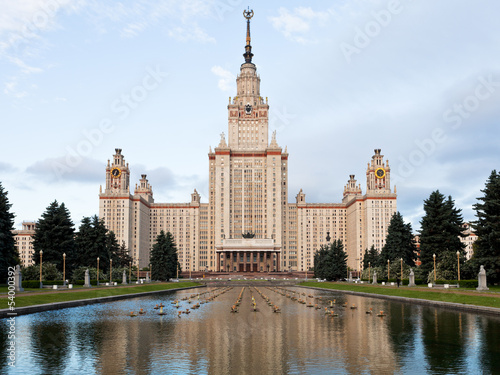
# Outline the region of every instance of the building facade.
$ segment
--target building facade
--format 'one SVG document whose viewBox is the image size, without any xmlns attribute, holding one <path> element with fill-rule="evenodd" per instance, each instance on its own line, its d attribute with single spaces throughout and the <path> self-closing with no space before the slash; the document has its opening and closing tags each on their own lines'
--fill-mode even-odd
<svg viewBox="0 0 500 375">
<path fill-rule="evenodd" d="M 33 256 L 34 252 L 33 243 L 33 237 L 35 233 L 36 222 L 28 222 L 26 221 L 22 223 L 22 230 L 15 230 L 12 232 L 14 236 L 15 244 L 17 250 L 20 258 L 22 267 L 26 267 L 30 266 L 34 264 Z"/>
<path fill-rule="evenodd" d="M 116 149 L 112 159 L 107 162 L 105 184 L 99 195 L 99 214 L 108 229 L 114 231 L 120 243 L 124 242 L 134 260 L 141 267 L 148 266 L 150 249 L 161 230 L 172 232 L 175 239 L 182 269 L 196 271 L 206 270 L 232 272 L 305 271 L 312 269 L 315 250 L 327 243 L 327 238 L 342 240 L 348 256 L 348 266 L 354 270 L 361 270 L 363 252 L 373 244 L 379 251 L 384 244 L 390 219 L 397 209 L 397 194 L 391 190 L 389 163 L 377 148 L 368 164 L 366 172 L 366 191 L 364 195 L 353 174 L 349 177 L 340 203 L 308 203 L 304 192 L 300 189 L 293 203 L 289 203 L 288 190 L 288 152 L 279 145 L 274 131 L 269 140 L 269 101 L 261 95 L 260 86 L 261 81 L 252 59 L 250 31 L 250 22 L 253 12 L 245 12 L 247 27 L 244 60 L 237 78 L 237 90 L 235 98 L 229 98 L 227 136 L 222 132 L 218 146 L 208 153 L 209 173 L 208 203 L 202 203 L 196 189 L 191 195 L 191 201 L 184 203 L 156 203 L 153 198 L 153 190 L 144 174 L 131 195 L 130 188 L 130 170 L 120 149 Z"/>
</svg>

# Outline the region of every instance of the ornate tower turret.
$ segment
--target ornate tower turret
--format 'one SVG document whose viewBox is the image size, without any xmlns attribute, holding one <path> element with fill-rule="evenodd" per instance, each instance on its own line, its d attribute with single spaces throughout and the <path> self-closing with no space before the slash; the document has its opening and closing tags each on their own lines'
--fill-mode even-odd
<svg viewBox="0 0 500 375">
<path fill-rule="evenodd" d="M 390 170 L 389 163 L 388 159 L 384 165 L 383 156 L 380 149 L 375 149 L 374 152 L 375 153 L 372 157 L 371 163 L 368 163 L 367 172 L 366 171 L 367 179 L 367 193 L 387 194 L 391 193 L 390 180 Z"/>
<path fill-rule="evenodd" d="M 124 157 L 122 154 L 122 149 L 116 148 L 115 153 L 111 164 L 109 159 L 106 169 L 106 183 L 105 194 L 129 194 L 129 187 L 130 173 L 128 165 L 125 161 Z"/>
</svg>

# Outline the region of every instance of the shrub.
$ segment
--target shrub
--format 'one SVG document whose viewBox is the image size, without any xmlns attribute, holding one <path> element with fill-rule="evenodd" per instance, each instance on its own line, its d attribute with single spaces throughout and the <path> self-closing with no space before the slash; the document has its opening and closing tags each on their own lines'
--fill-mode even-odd
<svg viewBox="0 0 500 375">
<path fill-rule="evenodd" d="M 22 283 L 22 287 L 25 288 L 39 288 L 40 286 L 40 281 L 38 280 L 23 280 Z"/>
<path fill-rule="evenodd" d="M 461 280 L 457 283 L 459 283 L 460 287 L 469 288 L 477 288 L 478 286 L 478 280 Z"/>
<path fill-rule="evenodd" d="M 42 281 L 62 280 L 62 273 L 58 271 L 55 265 L 51 263 L 45 262 L 42 265 Z M 23 279 L 30 280 L 40 280 L 40 265 L 33 265 L 22 269 L 22 275 Z"/>
</svg>

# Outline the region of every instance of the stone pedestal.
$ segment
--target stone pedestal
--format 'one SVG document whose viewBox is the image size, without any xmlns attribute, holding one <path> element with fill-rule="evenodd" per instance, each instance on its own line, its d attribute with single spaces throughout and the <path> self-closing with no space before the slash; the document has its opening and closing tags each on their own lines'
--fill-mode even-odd
<svg viewBox="0 0 500 375">
<path fill-rule="evenodd" d="M 122 284 L 127 284 L 127 279 L 126 272 L 124 269 L 122 277 Z"/>
<path fill-rule="evenodd" d="M 409 276 L 409 285 L 407 286 L 413 287 L 411 286 L 416 286 L 415 281 L 415 277 L 413 269 L 411 269 Z"/>
<path fill-rule="evenodd" d="M 375 270 L 373 273 L 373 280 L 372 284 L 378 284 L 377 279 L 377 275 Z"/>
<path fill-rule="evenodd" d="M 351 282 L 353 281 L 352 274 L 352 272 L 349 272 L 349 277 L 348 281 Z"/>
<path fill-rule="evenodd" d="M 483 265 L 480 266 L 480 271 L 478 275 L 478 285 L 477 290 L 480 291 L 485 291 L 490 289 L 487 287 L 486 272 Z"/>
<path fill-rule="evenodd" d="M 89 287 L 89 288 L 91 287 L 90 280 L 89 269 L 86 269 L 85 274 L 84 288 L 85 287 Z"/>
<path fill-rule="evenodd" d="M 20 269 L 20 265 L 16 265 L 14 279 L 15 286 L 15 290 L 16 292 L 20 292 L 24 291 L 23 287 L 22 286 L 22 275 Z"/>
</svg>

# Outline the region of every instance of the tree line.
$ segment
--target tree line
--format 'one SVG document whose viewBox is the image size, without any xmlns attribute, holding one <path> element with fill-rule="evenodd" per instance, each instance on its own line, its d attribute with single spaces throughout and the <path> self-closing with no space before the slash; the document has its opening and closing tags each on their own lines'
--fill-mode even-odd
<svg viewBox="0 0 500 375">
<path fill-rule="evenodd" d="M 419 232 L 420 244 L 418 253 L 411 224 L 405 223 L 402 215 L 397 211 L 391 218 L 385 243 L 380 252 L 372 245 L 370 249 L 366 249 L 363 258 L 363 278 L 376 271 L 379 277 L 408 277 L 410 268 L 414 268 L 415 277 L 427 280 L 434 279 L 434 264 L 436 269 L 436 279 L 456 280 L 460 269 L 461 279 L 476 279 L 481 264 L 486 268 L 488 283 L 500 283 L 500 174 L 493 170 L 485 184 L 485 188 L 481 190 L 483 194 L 473 206 L 477 219 L 470 224 L 478 237 L 473 246 L 473 254 L 470 260 L 466 260 L 465 245 L 460 239 L 466 237 L 461 210 L 457 208 L 451 196 L 445 197 L 439 190 L 433 191 L 423 205 L 424 215 L 420 222 L 421 228 Z M 344 246 L 338 241 L 330 245 L 323 246 L 316 252 L 314 269 L 316 277 L 332 280 L 344 278 L 347 272 L 346 259 L 339 258 L 338 251 Z M 332 259 L 337 259 L 335 266 Z M 418 267 L 417 260 L 421 263 Z"/>
<path fill-rule="evenodd" d="M 95 278 L 97 271 L 97 259 L 99 258 L 99 279 L 107 279 L 112 266 L 113 279 L 120 278 L 124 269 L 129 269 L 133 260 L 123 241 L 120 245 L 114 232 L 107 229 L 102 219 L 95 215 L 91 217 L 84 217 L 81 221 L 78 231 L 76 231 L 69 212 L 64 203 L 59 204 L 56 199 L 46 209 L 37 222 L 33 239 L 33 257 L 34 265 L 22 269 L 24 279 L 38 280 L 40 273 L 40 260 L 42 264 L 42 276 L 44 280 L 61 280 L 65 271 L 67 279 L 79 280 L 83 278 L 84 270 L 88 268 L 91 273 L 91 278 Z M 0 280 L 6 280 L 8 268 L 21 263 L 16 247 L 13 233 L 14 227 L 14 214 L 10 212 L 11 206 L 6 192 L 0 182 Z M 177 257 L 177 250 L 172 235 L 162 231 L 158 237 L 151 252 L 152 276 L 153 280 L 167 280 L 176 276 L 179 265 Z"/>
</svg>

